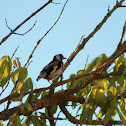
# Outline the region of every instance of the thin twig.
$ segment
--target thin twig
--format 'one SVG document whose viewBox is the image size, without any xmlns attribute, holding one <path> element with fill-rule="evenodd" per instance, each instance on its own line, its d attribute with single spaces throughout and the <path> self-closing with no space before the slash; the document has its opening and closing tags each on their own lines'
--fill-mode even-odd
<svg viewBox="0 0 126 126">
<path fill-rule="evenodd" d="M 32 27 L 27 31 L 26 32 L 22 34 L 18 33 L 14 33 L 14 34 L 21 35 L 22 36 L 26 34 L 30 31 L 32 30 L 35 25 L 37 21 L 38 20 L 36 20 Z"/>
<path fill-rule="evenodd" d="M 59 3 L 52 2 L 50 3 L 57 4 L 61 4 Z"/>
<path fill-rule="evenodd" d="M 29 65 L 34 61 L 30 61 L 27 66 L 28 69 Z"/>
<path fill-rule="evenodd" d="M 61 109 L 57 116 L 58 119 L 61 112 Z M 57 121 L 56 119 L 55 123 L 55 125 Z"/>
<path fill-rule="evenodd" d="M 15 50 L 11 58 L 11 61 L 17 51 L 19 47 L 19 45 Z"/>
<path fill-rule="evenodd" d="M 78 45 L 80 45 L 83 40 L 85 35 L 83 35 L 80 40 Z"/>
<path fill-rule="evenodd" d="M 0 94 L 1 97 L 2 94 L 8 86 L 9 84 L 9 80 L 6 86 L 2 91 Z"/>
<path fill-rule="evenodd" d="M 24 24 L 34 16 L 44 8 L 53 1 L 51 0 L 48 1 L 48 2 L 44 4 L 44 5 L 34 12 L 22 22 L 15 28 L 6 36 L 1 40 L 0 45 L 8 39 L 12 34 Z"/>
<path fill-rule="evenodd" d="M 36 20 L 32 27 L 27 31 L 26 32 L 22 34 L 14 32 L 13 34 L 20 35 L 22 36 L 26 34 L 30 31 L 32 30 L 32 29 L 35 25 L 37 21 L 38 20 Z M 5 18 L 6 25 L 8 29 L 12 32 L 13 30 L 9 27 L 7 23 L 7 19 Z"/>
<path fill-rule="evenodd" d="M 88 54 L 86 61 L 84 69 L 86 72 L 86 70 L 87 63 L 89 56 Z"/>
<path fill-rule="evenodd" d="M 57 23 L 59 20 L 63 12 L 66 5 L 68 1 L 69 0 L 67 0 L 64 5 L 61 11 L 59 16 L 55 22 L 49 29 L 38 41 L 36 46 L 35 46 L 28 59 L 24 66 L 25 67 L 28 63 L 32 57 L 34 52 L 40 43 L 44 38 L 53 28 Z"/>
<path fill-rule="evenodd" d="M 125 20 L 125 25 L 124 23 L 122 34 L 119 44 L 121 43 L 124 37 L 126 30 L 126 22 Z"/>
<path fill-rule="evenodd" d="M 12 29 L 8 26 L 6 17 L 5 19 L 5 22 L 8 29 L 12 32 Z"/>
</svg>

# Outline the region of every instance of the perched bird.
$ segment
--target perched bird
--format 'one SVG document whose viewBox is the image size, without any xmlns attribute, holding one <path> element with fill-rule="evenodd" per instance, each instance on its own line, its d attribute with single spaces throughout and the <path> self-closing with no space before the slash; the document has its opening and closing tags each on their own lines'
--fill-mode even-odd
<svg viewBox="0 0 126 126">
<path fill-rule="evenodd" d="M 61 77 L 61 75 L 63 71 L 63 61 L 61 60 L 66 59 L 62 54 L 58 54 L 56 55 L 55 55 L 52 61 L 43 68 L 38 77 L 36 80 L 38 81 L 39 80 L 42 78 L 49 80 L 47 81 L 57 79 L 60 75 Z"/>
</svg>

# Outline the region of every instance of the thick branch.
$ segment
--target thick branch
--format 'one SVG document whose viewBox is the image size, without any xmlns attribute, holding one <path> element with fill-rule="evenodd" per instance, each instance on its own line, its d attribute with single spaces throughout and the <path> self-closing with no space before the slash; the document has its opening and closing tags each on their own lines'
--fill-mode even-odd
<svg viewBox="0 0 126 126">
<path fill-rule="evenodd" d="M 59 106 L 61 110 L 69 121 L 75 124 L 80 124 L 80 120 L 74 119 L 76 118 L 72 116 L 65 107 L 65 105 L 59 105 Z"/>
<path fill-rule="evenodd" d="M 70 79 L 58 82 L 53 85 L 55 87 L 57 87 L 64 84 L 69 82 L 72 81 L 79 79 L 83 77 L 87 76 L 87 74 L 83 74 L 79 75 L 75 77 L 70 78 Z M 122 75 L 122 72 L 114 72 L 107 74 L 108 73 L 103 74 L 99 74 L 99 78 L 97 79 L 101 79 L 110 78 L 108 77 L 112 76 Z M 38 93 L 46 90 L 51 89 L 51 86 L 50 86 L 46 88 L 42 88 L 36 89 L 35 90 L 23 93 L 24 96 L 28 94 L 34 93 Z M 4 102 L 13 98 L 19 97 L 19 93 L 15 94 L 13 96 L 13 94 L 8 96 L 3 99 L 0 100 L 0 104 L 2 104 Z"/>
<path fill-rule="evenodd" d="M 52 95 L 51 98 L 47 95 L 41 98 L 42 99 L 37 99 L 36 101 L 31 103 L 32 106 L 34 111 L 40 109 L 41 109 L 45 107 L 61 104 L 68 101 L 73 101 L 81 103 L 83 103 L 84 99 L 80 98 L 79 97 L 77 101 L 77 97 L 71 96 L 72 94 L 77 92 L 81 90 L 84 87 L 96 79 L 101 78 L 100 75 L 99 76 L 90 78 L 91 79 L 88 79 L 84 85 L 79 87 L 80 86 L 73 88 L 75 89 L 68 89 L 64 91 L 59 92 Z M 14 107 L 14 108 L 7 110 L 2 111 L 4 112 L 0 112 L 0 120 L 7 120 L 9 117 L 10 116 L 14 114 L 18 107 Z M 28 111 L 24 109 L 25 110 L 24 112 L 20 111 L 18 113 L 19 117 L 21 115 L 29 115 L 33 112 L 28 112 Z M 123 96 L 126 96 L 126 95 L 123 94 Z M 75 97 L 75 101 L 74 99 Z M 103 76 L 102 77 L 103 79 Z"/>
<path fill-rule="evenodd" d="M 85 102 L 85 98 L 84 97 L 80 97 L 72 95 L 70 95 L 67 99 L 68 101 L 77 102 L 81 104 L 83 104 Z"/>
<path fill-rule="evenodd" d="M 80 120 L 74 119 L 76 118 L 72 116 L 65 107 L 64 105 L 61 105 L 59 106 L 61 110 L 69 121 L 74 124 L 80 124 Z M 104 125 L 104 122 L 101 120 L 93 120 L 92 123 L 92 125 Z M 119 125 L 121 125 L 121 121 L 114 121 L 110 120 L 109 123 Z M 88 124 L 88 120 L 87 119 L 84 123 L 83 121 L 83 124 Z"/>
<path fill-rule="evenodd" d="M 117 53 L 117 51 L 113 53 L 112 57 L 110 56 L 112 58 L 107 58 L 112 61 L 108 63 L 106 61 L 106 64 L 102 64 L 104 65 L 100 66 L 99 71 L 101 68 L 105 66 L 106 68 L 108 64 L 109 66 L 112 62 L 113 61 L 123 53 L 126 52 L 126 46 L 125 48 L 126 44 L 126 40 L 122 45 L 121 47 L 123 47 L 123 48 L 119 54 L 120 49 Z M 96 72 L 97 71 L 99 70 L 97 68 L 95 71 L 92 71 L 88 73 L 83 74 L 73 78 L 70 78 L 70 79 L 55 83 L 53 86 L 54 86 L 54 88 L 58 86 L 62 85 L 71 81 L 76 80 L 83 77 L 88 76 Z M 47 90 L 51 88 L 51 86 L 50 86 L 46 88 L 44 88 L 36 89 L 30 92 L 24 93 L 24 95 L 26 95 L 32 93 L 37 93 L 42 91 Z M 11 95 L 1 100 L 0 99 L 0 104 L 12 98 L 17 97 L 20 95 L 18 94 L 14 94 L 16 95 Z M 72 58 L 71 57 L 67 60 L 66 64 L 67 66 L 70 62 L 68 61 Z M 119 1 L 122 3 L 123 1 L 124 0 Z M 82 43 L 79 45 L 78 44 L 79 48 Z M 73 54 L 72 54 L 72 55 L 76 56 Z"/>
<path fill-rule="evenodd" d="M 108 12 L 103 19 L 96 27 L 89 35 L 87 35 L 89 36 L 84 39 L 83 40 L 81 44 L 79 44 L 72 54 L 70 56 L 66 62 L 65 65 L 65 69 L 63 70 L 65 70 L 67 66 L 68 68 L 68 66 L 77 54 L 83 49 L 85 45 L 88 41 L 88 40 L 92 38 L 97 31 L 100 30 L 103 25 L 112 14 L 117 8 L 121 7 L 121 4 L 126 0 L 121 0 L 121 1 L 116 3 L 116 4 L 111 11 Z"/>
</svg>

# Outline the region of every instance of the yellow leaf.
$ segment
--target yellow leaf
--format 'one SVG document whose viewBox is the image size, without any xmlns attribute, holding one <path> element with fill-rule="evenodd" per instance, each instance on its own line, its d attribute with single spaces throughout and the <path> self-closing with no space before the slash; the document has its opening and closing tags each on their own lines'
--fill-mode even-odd
<svg viewBox="0 0 126 126">
<path fill-rule="evenodd" d="M 23 82 L 20 82 L 17 87 L 16 90 L 17 91 L 21 90 L 22 86 L 23 86 Z"/>
<path fill-rule="evenodd" d="M 106 93 L 108 88 L 107 80 L 106 79 L 103 79 L 103 82 L 102 80 L 104 87 Z"/>
<path fill-rule="evenodd" d="M 117 89 L 115 87 L 111 86 L 110 89 L 109 89 L 112 94 L 112 95 L 116 95 L 117 91 Z"/>
<path fill-rule="evenodd" d="M 12 76 L 12 80 L 15 85 L 16 83 L 15 84 L 16 80 L 18 82 L 22 81 L 23 82 L 27 76 L 28 72 L 27 74 L 27 68 L 22 67 L 20 68 L 19 68 L 13 72 L 11 78 Z"/>
<path fill-rule="evenodd" d="M 97 120 L 98 119 L 102 117 L 102 111 L 100 111 L 97 116 Z"/>
<path fill-rule="evenodd" d="M 90 108 L 90 103 L 88 104 L 86 104 L 86 108 Z"/>
<path fill-rule="evenodd" d="M 104 92 L 103 89 L 100 89 L 100 90 L 96 88 L 92 88 L 89 98 L 91 103 L 93 104 L 100 105 L 107 99 L 105 95 L 104 96 Z"/>
<path fill-rule="evenodd" d="M 12 66 L 11 60 L 9 56 L 3 56 L 0 61 L 0 68 L 4 60 L 5 62 L 5 59 L 8 63 L 10 69 L 11 71 L 11 64 Z"/>
</svg>

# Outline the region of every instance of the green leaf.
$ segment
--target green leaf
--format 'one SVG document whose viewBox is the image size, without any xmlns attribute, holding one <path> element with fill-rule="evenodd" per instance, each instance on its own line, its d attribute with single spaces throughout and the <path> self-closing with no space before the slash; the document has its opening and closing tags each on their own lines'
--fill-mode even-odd
<svg viewBox="0 0 126 126">
<path fill-rule="evenodd" d="M 126 125 L 126 117 L 122 115 L 121 111 L 119 110 L 117 106 L 116 105 L 116 109 L 121 120 L 122 124 Z"/>
<path fill-rule="evenodd" d="M 92 107 L 90 103 L 88 104 L 84 104 L 83 106 L 82 113 L 80 117 L 80 121 L 82 125 L 84 121 L 85 123 L 86 119 L 88 120 L 89 118 L 89 122 L 87 123 L 91 123 L 92 121 L 93 110 L 94 111 L 92 108 Z M 91 117 L 89 117 L 90 115 Z"/>
<path fill-rule="evenodd" d="M 33 111 L 33 110 L 32 106 L 28 103 L 24 103 L 24 107 L 29 111 Z"/>
<path fill-rule="evenodd" d="M 122 63 L 124 59 L 124 55 L 123 53 L 120 57 L 119 56 L 115 62 L 115 64 L 116 64 L 114 68 L 116 72 L 117 71 L 118 71 L 120 66 Z"/>
<path fill-rule="evenodd" d="M 80 79 L 73 81 L 70 83 L 70 87 L 68 88 L 72 89 L 76 87 L 76 86 L 80 86 L 80 85 L 84 84 L 83 79 Z"/>
<path fill-rule="evenodd" d="M 120 108 L 122 112 L 125 116 L 126 118 L 126 98 L 121 97 L 123 98 L 121 98 Z"/>
<path fill-rule="evenodd" d="M 41 92 L 38 93 L 34 94 L 36 95 L 32 95 L 32 101 L 34 101 L 40 96 Z"/>
<path fill-rule="evenodd" d="M 42 125 L 40 120 L 39 120 L 37 116 L 31 116 L 31 120 L 34 125 L 35 126 L 41 126 Z"/>
<path fill-rule="evenodd" d="M 109 106 L 105 114 L 105 118 L 104 116 L 103 121 L 105 126 L 107 124 L 109 120 L 113 120 L 113 116 L 115 116 L 115 112 L 116 108 L 115 105 L 116 107 L 116 98 L 114 98 L 114 99 L 110 101 Z"/>
<path fill-rule="evenodd" d="M 47 96 L 49 92 L 43 91 L 41 97 L 41 98 L 45 96 L 46 94 Z"/>
<path fill-rule="evenodd" d="M 110 85 L 115 87 L 115 79 L 113 78 L 109 78 L 108 80 Z"/>
<path fill-rule="evenodd" d="M 30 89 L 33 90 L 33 83 L 31 78 L 27 78 L 24 83 L 24 92 L 26 92 L 30 90 Z"/>
<path fill-rule="evenodd" d="M 57 110 L 57 105 L 54 105 L 52 109 L 52 113 L 55 114 Z"/>
<path fill-rule="evenodd" d="M 67 89 L 70 87 L 71 83 L 72 82 L 68 82 L 67 85 Z M 75 74 L 72 74 L 71 73 L 70 78 L 77 76 Z"/>
<path fill-rule="evenodd" d="M 10 69 L 9 64 L 7 60 L 5 60 L 1 63 L 0 72 L 0 78 L 1 86 L 3 87 L 7 82 L 10 78 Z"/>
<path fill-rule="evenodd" d="M 93 109 L 92 109 L 88 117 L 87 116 L 88 124 L 90 124 L 91 126 L 92 122 L 93 112 Z"/>
<path fill-rule="evenodd" d="M 110 93 L 111 91 L 112 96 L 116 95 L 117 91 L 118 90 L 114 87 L 112 85 L 109 89 Z"/>
<path fill-rule="evenodd" d="M 25 113 L 25 111 L 24 104 L 22 104 L 19 106 L 21 113 Z"/>
<path fill-rule="evenodd" d="M 126 61 L 123 61 L 120 66 L 119 65 L 118 71 L 124 71 L 126 68 Z"/>
<path fill-rule="evenodd" d="M 77 102 L 72 102 L 72 109 L 73 109 L 77 106 Z"/>
<path fill-rule="evenodd" d="M 92 71 L 94 67 L 97 63 L 97 61 L 99 58 L 100 57 L 96 57 L 87 67 L 86 72 L 88 72 Z"/>
<path fill-rule="evenodd" d="M 0 63 L 0 67 L 4 60 L 5 62 L 5 59 L 8 63 L 10 71 L 9 69 L 10 72 L 12 68 L 12 63 L 10 57 L 9 56 L 5 56 L 1 58 Z"/>
<path fill-rule="evenodd" d="M 110 102 L 106 100 L 103 104 L 100 105 L 101 111 L 103 116 L 105 114 L 108 109 L 110 103 L 108 103 Z"/>
<path fill-rule="evenodd" d="M 1 84 L 2 88 L 10 79 L 10 76 L 5 77 L 7 78 L 2 79 Z"/>
<path fill-rule="evenodd" d="M 46 106 L 45 111 L 45 115 L 48 116 L 48 111 Z"/>
<path fill-rule="evenodd" d="M 16 85 L 16 82 L 23 82 L 27 76 L 28 72 L 27 73 L 27 68 L 22 67 L 20 68 L 19 68 L 15 71 L 12 73 L 12 80 L 15 85 Z"/>
<path fill-rule="evenodd" d="M 124 84 L 124 76 L 122 74 L 122 77 L 121 75 L 117 81 L 118 84 L 120 84 L 121 88 Z"/>
<path fill-rule="evenodd" d="M 102 112 L 100 108 L 98 115 L 97 114 L 97 119 L 101 119 L 102 115 Z"/>
<path fill-rule="evenodd" d="M 78 113 L 81 109 L 83 107 L 82 104 L 81 104 L 78 109 L 76 113 L 77 116 Z"/>
<path fill-rule="evenodd" d="M 79 70 L 77 73 L 77 75 L 80 75 L 86 73 L 84 70 Z"/>
<path fill-rule="evenodd" d="M 14 122 L 12 121 L 15 120 L 14 123 L 14 125 L 12 126 L 21 126 L 21 123 L 19 115 L 13 114 L 13 115 L 9 117 L 10 122 Z M 15 119 L 15 117 L 16 117 L 16 118 Z"/>
<path fill-rule="evenodd" d="M 46 124 L 46 119 L 43 119 L 43 115 L 45 118 L 46 114 L 45 113 L 39 112 L 41 116 L 40 116 L 42 123 Z"/>
<path fill-rule="evenodd" d="M 26 123 L 26 126 L 30 126 L 30 122 L 31 118 L 30 116 L 28 117 L 27 118 L 24 122 L 25 125 Z"/>
<path fill-rule="evenodd" d="M 89 101 L 94 105 L 101 105 L 105 100 L 106 102 L 107 98 L 104 94 L 104 93 L 103 89 L 98 89 L 93 87 L 91 90 L 91 92 L 89 96 Z"/>
<path fill-rule="evenodd" d="M 15 97 L 17 98 L 13 98 L 10 100 L 15 101 L 20 101 L 22 99 L 19 97 Z M 19 93 L 16 92 L 14 92 L 10 95 L 15 95 Z"/>
<path fill-rule="evenodd" d="M 97 63 L 95 67 L 95 69 L 103 63 L 107 58 L 108 57 L 104 54 L 101 54 L 99 58 L 97 59 L 96 63 Z"/>
<path fill-rule="evenodd" d="M 4 126 L 5 125 L 0 122 L 0 126 Z"/>
</svg>

